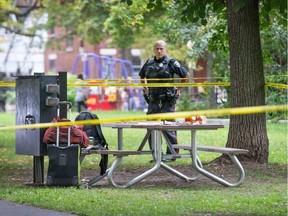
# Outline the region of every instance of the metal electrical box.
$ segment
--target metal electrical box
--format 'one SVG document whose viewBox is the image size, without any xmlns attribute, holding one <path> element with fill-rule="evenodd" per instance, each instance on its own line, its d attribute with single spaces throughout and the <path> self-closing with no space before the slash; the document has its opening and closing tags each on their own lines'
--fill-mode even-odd
<svg viewBox="0 0 288 216">
<path fill-rule="evenodd" d="M 59 93 L 60 89 L 59 84 L 59 75 L 52 75 L 46 76 L 41 73 L 37 73 L 32 76 L 21 76 L 17 77 L 16 82 L 16 123 L 17 125 L 45 123 L 51 122 L 56 116 L 57 112 L 57 104 L 59 101 Z M 46 128 L 33 128 L 29 129 L 16 129 L 16 154 L 39 156 L 47 155 L 47 149 L 46 145 L 42 142 L 43 136 Z"/>
</svg>

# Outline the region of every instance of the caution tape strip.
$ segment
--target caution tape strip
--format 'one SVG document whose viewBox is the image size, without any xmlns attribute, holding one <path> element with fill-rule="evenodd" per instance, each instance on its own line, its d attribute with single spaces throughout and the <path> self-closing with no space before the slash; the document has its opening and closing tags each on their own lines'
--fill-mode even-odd
<svg viewBox="0 0 288 216">
<path fill-rule="evenodd" d="M 81 84 L 76 84 L 78 83 L 72 84 L 68 84 L 68 86 L 76 87 L 83 86 L 90 86 L 109 87 L 181 87 L 200 86 L 230 86 L 230 83 L 216 82 L 206 82 L 202 83 L 128 83 L 130 84 L 124 83 L 115 83 L 105 84 L 100 83 L 96 84 L 91 83 Z"/>
<path fill-rule="evenodd" d="M 193 87 L 202 86 L 206 87 L 215 86 L 222 86 L 226 87 L 230 86 L 230 82 L 209 82 L 189 83 L 102 83 L 100 82 L 96 83 L 92 83 L 86 82 L 88 83 L 68 83 L 67 86 L 70 87 Z M 288 85 L 284 84 L 274 83 L 266 83 L 265 86 L 269 87 L 273 87 L 285 89 L 288 89 Z M 0 87 L 15 87 L 15 83 L 9 82 L 0 82 Z"/>
<path fill-rule="evenodd" d="M 169 120 L 182 118 L 194 116 L 205 116 L 209 117 L 213 116 L 236 115 L 241 115 L 261 113 L 267 112 L 288 111 L 288 105 L 275 105 L 273 106 L 259 106 L 247 107 L 231 108 L 219 109 L 201 110 L 185 112 L 178 112 L 170 113 L 156 114 L 136 116 L 117 118 L 89 120 L 85 120 L 74 122 L 75 121 L 67 122 L 47 123 L 43 123 L 24 125 L 19 125 L 0 127 L 0 131 L 8 130 L 23 129 L 48 128 L 50 127 L 65 126 L 71 126 L 76 124 L 83 125 L 92 124 L 92 125 L 96 124 L 111 123 L 132 121 L 157 120 Z"/>
<path fill-rule="evenodd" d="M 284 84 L 272 83 L 266 83 L 265 86 L 270 87 L 274 87 L 286 89 L 288 88 L 288 85 Z"/>
<path fill-rule="evenodd" d="M 132 82 L 144 80 L 140 78 L 127 79 L 121 78 L 119 79 L 90 79 L 82 80 L 80 81 L 99 82 L 125 82 L 127 83 Z M 191 79 L 194 80 L 216 80 L 223 79 L 227 80 L 227 78 L 225 77 L 195 77 Z M 191 80 L 188 78 L 179 78 L 176 77 L 172 78 L 152 78 L 148 79 L 151 81 L 164 80 L 188 80 L 186 79 Z M 68 82 L 73 82 L 71 83 L 79 82 L 79 80 L 75 80 L 76 79 L 72 80 L 68 80 Z"/>
</svg>

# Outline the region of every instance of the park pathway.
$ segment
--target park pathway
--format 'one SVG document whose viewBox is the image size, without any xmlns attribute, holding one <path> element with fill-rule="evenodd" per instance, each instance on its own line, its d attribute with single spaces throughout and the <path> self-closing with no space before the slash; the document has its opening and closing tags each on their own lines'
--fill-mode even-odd
<svg viewBox="0 0 288 216">
<path fill-rule="evenodd" d="M 9 202 L 4 200 L 0 200 L 0 215 L 3 216 L 75 216 L 77 215 L 60 212 L 55 211 L 51 210 L 47 210 L 40 208 L 12 202 Z"/>
</svg>

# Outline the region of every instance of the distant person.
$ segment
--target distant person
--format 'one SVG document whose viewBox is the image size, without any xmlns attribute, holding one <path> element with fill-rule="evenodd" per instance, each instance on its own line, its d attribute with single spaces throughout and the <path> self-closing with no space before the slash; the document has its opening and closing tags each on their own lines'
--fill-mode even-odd
<svg viewBox="0 0 288 216">
<path fill-rule="evenodd" d="M 175 74 L 182 78 L 181 83 L 188 82 L 189 72 L 176 60 L 167 56 L 166 53 L 166 43 L 162 40 L 158 40 L 154 45 L 154 52 L 155 56 L 148 59 L 141 69 L 139 75 L 141 79 L 141 83 L 172 83 L 175 81 L 173 79 Z M 149 114 L 175 112 L 175 106 L 180 93 L 181 87 L 150 87 L 148 88 L 144 87 L 143 90 L 145 99 L 148 104 L 148 109 L 147 114 Z M 176 133 L 176 131 L 163 131 L 169 140 L 171 144 L 178 144 Z M 166 154 L 171 154 L 170 148 L 167 148 Z"/>
<path fill-rule="evenodd" d="M 5 88 L 0 88 L 0 112 L 6 112 L 6 107 L 5 109 L 6 103 L 6 94 L 5 96 L 6 91 Z"/>
<path fill-rule="evenodd" d="M 135 110 L 135 95 L 134 90 L 135 90 L 134 88 L 129 86 L 128 88 L 124 88 L 124 91 L 126 91 L 128 96 L 128 110 Z M 129 84 L 133 83 L 133 79 L 130 77 L 128 77 L 127 80 L 128 80 L 128 84 Z"/>
<path fill-rule="evenodd" d="M 82 110 L 83 107 L 85 111 L 88 110 L 88 105 L 87 107 L 86 101 L 89 95 L 89 89 L 85 87 L 79 86 L 80 87 L 76 87 L 76 90 L 75 101 L 77 105 L 77 111 L 79 114 Z M 77 77 L 78 80 L 81 81 L 83 80 L 83 76 L 82 74 L 78 74 Z M 79 84 L 82 82 L 78 82 Z"/>
<path fill-rule="evenodd" d="M 129 100 L 128 96 L 127 91 L 124 90 L 126 89 L 120 89 L 121 105 L 121 110 L 124 111 L 128 111 L 129 106 L 128 105 L 128 100 Z"/>
</svg>

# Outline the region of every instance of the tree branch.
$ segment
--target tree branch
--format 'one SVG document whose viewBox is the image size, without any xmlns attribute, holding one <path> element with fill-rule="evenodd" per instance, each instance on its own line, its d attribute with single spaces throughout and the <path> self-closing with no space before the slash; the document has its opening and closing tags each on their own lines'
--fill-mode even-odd
<svg viewBox="0 0 288 216">
<path fill-rule="evenodd" d="M 14 33 L 19 35 L 31 37 L 40 37 L 41 39 L 41 36 L 34 33 L 32 33 L 24 32 L 18 29 L 12 29 L 6 26 L 0 25 L 0 28 L 3 28 L 10 32 L 10 33 Z"/>
<path fill-rule="evenodd" d="M 35 0 L 35 1 L 26 11 L 21 13 L 22 12 L 18 12 L 13 10 L 5 10 L 4 13 L 8 16 L 10 14 L 14 14 L 19 17 L 24 17 L 30 14 L 32 11 L 40 8 L 44 6 L 42 5 L 41 1 L 39 6 L 37 6 L 39 1 L 40 0 Z"/>
</svg>

